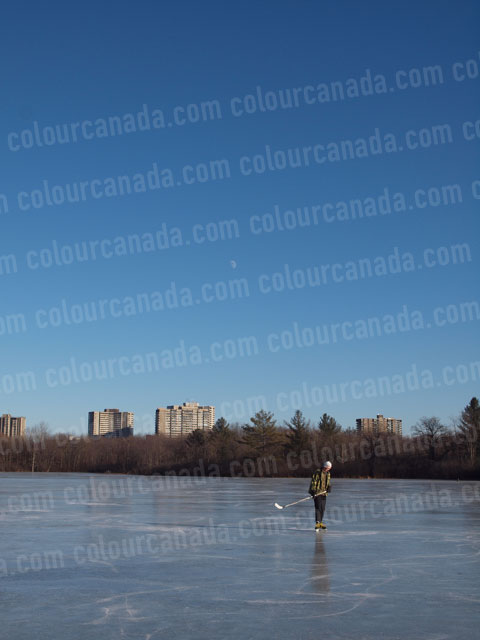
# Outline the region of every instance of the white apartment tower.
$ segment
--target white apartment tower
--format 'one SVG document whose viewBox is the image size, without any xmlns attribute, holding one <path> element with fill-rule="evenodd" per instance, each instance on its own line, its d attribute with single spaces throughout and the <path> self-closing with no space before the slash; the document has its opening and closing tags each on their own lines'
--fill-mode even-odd
<svg viewBox="0 0 480 640">
<path fill-rule="evenodd" d="M 14 437 L 19 436 L 25 436 L 26 421 L 26 417 L 14 417 L 9 414 L 4 414 L 0 416 L 0 436 Z"/>
<path fill-rule="evenodd" d="M 133 435 L 134 417 L 134 412 L 120 412 L 119 409 L 106 409 L 102 412 L 96 411 L 89 412 L 88 417 L 88 436 L 115 436 L 119 437 L 129 435 Z"/>
<path fill-rule="evenodd" d="M 198 429 L 205 431 L 211 430 L 215 423 L 215 406 L 200 406 L 199 403 L 187 402 L 182 405 L 171 405 L 164 408 L 157 408 L 155 419 L 155 434 L 163 434 L 171 437 L 180 436 L 184 436 Z"/>
<path fill-rule="evenodd" d="M 381 433 L 390 433 L 398 435 L 402 435 L 402 420 L 390 417 L 385 417 L 381 414 L 377 414 L 377 418 L 360 418 L 356 419 L 356 425 L 358 433 L 372 433 L 376 434 Z"/>
</svg>

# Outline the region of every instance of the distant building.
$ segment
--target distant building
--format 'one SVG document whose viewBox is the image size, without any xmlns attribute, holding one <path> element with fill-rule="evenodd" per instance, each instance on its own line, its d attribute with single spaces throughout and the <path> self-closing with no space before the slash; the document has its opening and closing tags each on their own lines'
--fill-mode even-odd
<svg viewBox="0 0 480 640">
<path fill-rule="evenodd" d="M 211 406 L 201 406 L 197 403 L 191 403 L 189 402 L 182 405 L 171 405 L 164 408 L 159 408 L 156 410 L 155 423 L 155 433 L 170 436 L 184 436 L 198 429 L 205 431 L 211 430 L 215 423 L 215 407 Z"/>
<path fill-rule="evenodd" d="M 128 437 L 133 436 L 133 427 L 123 427 L 123 428 L 109 432 L 103 435 L 103 437 L 108 438 L 124 438 Z"/>
<path fill-rule="evenodd" d="M 364 433 L 372 433 L 376 434 L 383 433 L 390 433 L 398 435 L 402 435 L 402 420 L 389 417 L 385 417 L 381 414 L 377 414 L 377 418 L 360 418 L 356 419 L 357 432 Z"/>
<path fill-rule="evenodd" d="M 0 418 L 0 436 L 14 437 L 19 436 L 25 436 L 26 421 L 26 417 L 14 417 L 9 414 L 3 414 Z"/>
<path fill-rule="evenodd" d="M 127 437 L 133 435 L 134 419 L 134 412 L 120 412 L 119 409 L 106 409 L 102 412 L 96 411 L 89 412 L 88 417 L 88 436 Z"/>
</svg>

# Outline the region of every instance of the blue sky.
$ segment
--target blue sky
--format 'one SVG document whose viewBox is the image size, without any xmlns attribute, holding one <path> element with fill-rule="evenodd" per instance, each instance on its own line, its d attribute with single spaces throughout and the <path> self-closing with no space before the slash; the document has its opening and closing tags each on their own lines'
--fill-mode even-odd
<svg viewBox="0 0 480 640">
<path fill-rule="evenodd" d="M 137 413 L 137 432 L 152 432 L 155 407 L 191 400 L 224 408 L 238 401 L 229 418 L 240 422 L 248 420 L 248 398 L 262 395 L 281 423 L 299 408 L 315 422 L 325 410 L 345 426 L 353 426 L 356 417 L 383 414 L 403 418 L 406 429 L 424 415 L 437 415 L 447 422 L 479 391 L 479 381 L 469 363 L 479 361 L 477 320 L 435 326 L 432 310 L 478 300 L 478 201 L 472 196 L 471 183 L 479 178 L 479 138 L 465 140 L 462 123 L 478 119 L 479 75 L 478 7 L 475 2 L 363 3 L 340 1 L 262 3 L 122 2 L 98 5 L 88 1 L 75 8 L 55 1 L 45 6 L 23 1 L 2 10 L 2 39 L 0 156 L 2 163 L 0 190 L 9 206 L 1 215 L 0 256 L 15 255 L 17 271 L 0 275 L 3 297 L 0 330 L 10 314 L 23 314 L 27 331 L 0 334 L 0 411 L 26 416 L 29 426 L 44 419 L 54 430 L 83 430 L 88 410 L 116 407 Z M 250 216 L 287 209 L 399 192 L 411 203 L 414 191 L 459 184 L 463 201 L 348 221 L 320 222 L 314 226 L 254 235 L 249 230 Z M 156 231 L 163 225 L 179 227 L 186 241 L 194 225 L 235 219 L 239 237 L 120 257 L 29 270 L 26 253 L 52 247 Z M 37 310 L 87 303 L 169 289 L 172 281 L 198 297 L 203 284 L 246 279 L 249 296 L 160 311 L 40 329 L 35 319 Z M 447 123 L 452 131 L 451 143 L 242 176 L 238 160 L 271 151 L 367 138 L 378 128 L 381 135 L 394 134 L 403 148 L 406 133 Z M 469 261 L 387 275 L 264 294 L 258 288 L 259 275 L 337 263 L 407 252 L 421 265 L 424 249 L 469 244 Z M 10 150 L 9 136 L 38 128 L 136 113 L 144 107 L 162 110 L 168 123 L 176 106 L 218 100 L 222 118 L 102 138 Z M 173 171 L 175 187 L 20 211 L 17 194 L 41 189 L 44 179 L 52 186 L 146 172 L 155 164 Z M 365 77 L 367 69 L 386 78 L 387 92 L 234 117 L 230 99 L 257 93 L 339 82 Z M 173 350 L 183 343 L 201 350 L 203 362 L 135 375 L 115 375 L 109 379 L 48 386 L 45 372 L 76 363 Z M 423 314 L 425 329 L 270 351 L 267 336 L 298 327 L 328 326 L 401 312 L 403 307 Z M 364 391 L 369 378 L 405 376 L 413 368 L 432 371 L 433 387 L 375 396 Z M 231 169 L 229 178 L 179 186 L 182 167 L 226 158 Z M 396 71 L 441 67 L 443 82 L 400 89 L 394 85 Z M 256 353 L 212 362 L 210 345 L 251 336 L 258 346 Z M 347 397 L 315 404 L 307 393 L 282 402 L 298 389 L 339 389 L 344 382 Z M 37 382 L 35 391 L 9 387 L 12 377 L 31 370 Z M 456 82 L 451 67 L 457 62 L 473 76 Z M 352 397 L 351 383 L 360 380 L 362 397 Z M 444 366 L 453 368 L 445 380 Z"/>
</svg>

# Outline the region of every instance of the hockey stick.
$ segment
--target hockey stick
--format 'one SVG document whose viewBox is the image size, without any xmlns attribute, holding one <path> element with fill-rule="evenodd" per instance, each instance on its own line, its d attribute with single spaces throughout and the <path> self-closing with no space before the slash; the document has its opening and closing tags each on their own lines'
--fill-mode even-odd
<svg viewBox="0 0 480 640">
<path fill-rule="evenodd" d="M 278 509 L 284 509 L 294 505 L 313 498 L 322 495 L 326 495 L 326 491 L 320 493 L 315 496 L 309 496 L 295 502 L 282 506 L 277 503 L 276 502 L 274 506 Z"/>
</svg>

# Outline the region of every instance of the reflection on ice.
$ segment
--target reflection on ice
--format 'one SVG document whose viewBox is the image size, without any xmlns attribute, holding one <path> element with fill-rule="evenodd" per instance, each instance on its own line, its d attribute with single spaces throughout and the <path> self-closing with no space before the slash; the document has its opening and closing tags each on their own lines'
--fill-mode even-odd
<svg viewBox="0 0 480 640">
<path fill-rule="evenodd" d="M 330 583 L 327 557 L 325 547 L 325 543 L 322 537 L 323 532 L 318 532 L 315 542 L 314 549 L 314 553 L 312 563 L 312 588 L 317 592 L 321 594 L 328 594 L 330 590 Z"/>
</svg>

